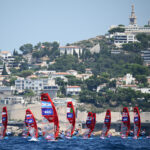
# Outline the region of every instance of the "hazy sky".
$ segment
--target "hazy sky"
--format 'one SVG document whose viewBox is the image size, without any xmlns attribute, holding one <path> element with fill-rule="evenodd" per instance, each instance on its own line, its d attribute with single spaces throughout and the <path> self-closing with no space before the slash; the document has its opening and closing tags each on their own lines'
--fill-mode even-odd
<svg viewBox="0 0 150 150">
<path fill-rule="evenodd" d="M 129 17 L 131 10 L 131 5 L 134 4 L 137 18 L 137 23 L 140 25 L 145 25 L 150 19 L 150 0 L 0 0 L 0 50 L 8 50 L 12 51 L 14 48 L 18 50 L 20 46 L 27 43 L 31 43 L 34 45 L 40 41 L 41 42 L 50 41 L 48 42 L 59 41 L 61 46 L 66 44 L 74 42 L 105 34 L 107 32 L 110 25 L 116 25 L 120 24 L 129 25 Z"/>
</svg>

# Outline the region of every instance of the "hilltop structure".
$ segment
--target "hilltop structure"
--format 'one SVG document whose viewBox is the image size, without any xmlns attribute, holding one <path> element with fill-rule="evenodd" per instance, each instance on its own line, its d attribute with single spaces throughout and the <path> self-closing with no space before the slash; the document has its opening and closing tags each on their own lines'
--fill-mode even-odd
<svg viewBox="0 0 150 150">
<path fill-rule="evenodd" d="M 130 25 L 137 26 L 137 22 L 135 13 L 134 9 L 134 5 L 132 5 L 132 10 L 131 15 L 129 19 L 130 19 Z"/>
<path fill-rule="evenodd" d="M 60 51 L 60 55 L 65 55 L 63 54 L 72 55 L 75 53 L 78 55 L 79 58 L 81 53 L 82 55 L 82 48 L 77 46 L 61 46 L 59 47 Z"/>
<path fill-rule="evenodd" d="M 109 34 L 109 38 L 114 38 L 114 43 L 117 47 L 121 47 L 122 45 L 123 44 L 133 42 L 137 42 L 136 35 L 139 33 L 143 33 L 150 34 L 150 21 L 148 21 L 148 25 L 146 26 L 138 26 L 137 22 L 137 18 L 135 14 L 134 7 L 134 5 L 132 5 L 132 9 L 131 14 L 129 18 L 129 25 L 127 26 L 117 26 L 112 25 L 109 30 L 110 31 L 115 28 L 119 28 L 124 29 L 124 32 L 121 32 L 117 31 L 113 33 L 111 33 Z"/>
</svg>

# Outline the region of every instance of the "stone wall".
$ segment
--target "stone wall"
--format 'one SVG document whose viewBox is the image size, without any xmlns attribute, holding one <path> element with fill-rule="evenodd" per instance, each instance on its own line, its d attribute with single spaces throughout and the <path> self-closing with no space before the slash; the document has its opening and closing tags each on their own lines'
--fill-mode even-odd
<svg viewBox="0 0 150 150">
<path fill-rule="evenodd" d="M 27 108 L 30 108 L 34 115 L 37 120 L 41 120 L 42 119 L 41 112 L 41 106 L 40 102 L 36 104 L 24 105 L 19 104 L 13 105 L 10 106 L 10 105 L 7 106 L 8 112 L 9 121 L 10 120 L 17 120 L 17 121 L 21 120 L 23 121 L 25 116 L 25 112 Z M 67 122 L 66 115 L 66 107 L 64 106 L 59 106 L 57 107 L 56 107 L 58 114 L 60 123 L 61 122 Z M 77 123 L 81 123 L 86 121 L 87 113 L 88 112 L 84 112 L 76 111 L 77 118 L 76 121 Z M 150 112 L 141 112 L 141 122 L 146 123 L 144 122 L 150 123 Z M 121 113 L 119 112 L 113 112 L 111 113 L 112 117 L 112 122 L 120 122 L 121 120 Z M 96 113 L 96 118 L 97 122 L 102 123 L 104 121 L 105 113 L 105 112 L 97 114 Z M 132 123 L 133 121 L 133 112 L 130 112 L 130 119 Z M 0 113 L 2 110 L 3 105 L 0 105 Z"/>
</svg>

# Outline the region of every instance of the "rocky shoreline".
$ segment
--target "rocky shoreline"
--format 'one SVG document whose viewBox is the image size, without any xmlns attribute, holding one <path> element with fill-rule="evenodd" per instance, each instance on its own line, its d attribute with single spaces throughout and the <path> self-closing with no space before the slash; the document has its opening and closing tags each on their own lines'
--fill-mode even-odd
<svg viewBox="0 0 150 150">
<path fill-rule="evenodd" d="M 7 135 L 16 136 L 22 136 L 23 126 L 22 128 L 17 126 L 8 126 L 7 129 Z M 110 129 L 110 132 L 112 136 L 120 136 L 120 132 L 118 132 L 114 129 Z M 101 130 L 99 131 L 94 131 L 93 134 L 95 136 L 100 136 L 102 131 Z M 82 135 L 83 134 L 85 129 L 80 129 L 80 135 Z M 41 128 L 37 128 L 39 129 L 40 132 L 41 130 Z"/>
</svg>

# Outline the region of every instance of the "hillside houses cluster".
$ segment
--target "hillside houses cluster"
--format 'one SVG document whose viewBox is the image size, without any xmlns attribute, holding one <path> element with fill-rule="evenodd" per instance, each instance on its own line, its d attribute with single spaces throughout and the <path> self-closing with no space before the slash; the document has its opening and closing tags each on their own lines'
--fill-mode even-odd
<svg viewBox="0 0 150 150">
<path fill-rule="evenodd" d="M 91 69 L 87 68 L 84 74 L 80 74 L 75 70 L 68 70 L 65 72 L 57 72 L 54 70 L 39 70 L 35 72 L 31 75 L 26 78 L 16 76 L 15 85 L 13 86 L 4 86 L 3 83 L 4 80 L 8 80 L 8 75 L 0 75 L 0 93 L 1 97 L 0 98 L 0 102 L 6 104 L 15 104 L 17 103 L 24 104 L 30 101 L 31 97 L 30 96 L 26 97 L 23 95 L 26 90 L 31 90 L 35 93 L 34 100 L 32 100 L 32 102 L 34 101 L 35 102 L 39 100 L 37 97 L 43 92 L 49 93 L 51 96 L 53 100 L 54 98 L 57 104 L 57 100 L 60 101 L 60 98 L 58 98 L 57 93 L 61 87 L 56 84 L 56 79 L 61 78 L 64 82 L 68 82 L 68 80 L 67 76 L 73 76 L 78 79 L 83 81 L 89 78 L 93 75 Z M 113 78 L 109 80 L 111 81 L 115 80 L 116 82 L 116 88 L 127 88 L 129 87 L 135 90 L 139 90 L 144 93 L 150 93 L 150 88 L 138 88 L 136 79 L 130 74 L 127 74 L 123 77 Z M 65 86 L 66 96 L 78 96 L 79 94 L 82 90 L 80 86 L 74 85 L 67 85 Z M 104 84 L 97 86 L 97 87 L 96 91 L 99 92 L 108 85 L 105 82 Z M 147 80 L 150 85 L 150 77 L 147 77 Z M 115 88 L 113 89 L 111 88 L 110 90 L 114 90 L 115 92 Z"/>
<path fill-rule="evenodd" d="M 0 102 L 6 104 L 14 104 L 19 103 L 23 104 L 26 103 L 25 100 L 30 98 L 25 96 L 24 95 L 27 90 L 32 90 L 36 96 L 35 97 L 40 95 L 42 92 L 49 93 L 50 96 L 51 94 L 51 98 L 54 99 L 54 97 L 56 102 L 57 100 L 57 91 L 58 91 L 60 87 L 56 84 L 56 79 L 59 78 L 63 80 L 64 82 L 68 82 L 68 80 L 67 76 L 73 76 L 81 80 L 85 80 L 92 76 L 92 74 L 91 69 L 87 68 L 85 73 L 83 74 L 77 74 L 79 73 L 75 70 L 69 70 L 65 72 L 60 72 L 44 70 L 35 71 L 34 73 L 26 78 L 15 76 L 16 80 L 15 81 L 15 85 L 13 86 L 6 86 L 3 84 L 4 80 L 9 80 L 9 75 L 0 75 L 0 93 L 1 97 L 0 98 Z M 79 94 L 81 91 L 81 87 L 79 86 L 71 86 L 71 85 L 65 87 L 66 93 L 66 95 L 79 95 Z"/>
</svg>

